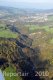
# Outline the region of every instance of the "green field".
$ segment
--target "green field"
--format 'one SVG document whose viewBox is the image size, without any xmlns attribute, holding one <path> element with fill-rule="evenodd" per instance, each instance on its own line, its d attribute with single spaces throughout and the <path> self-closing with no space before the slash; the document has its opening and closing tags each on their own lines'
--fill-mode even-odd
<svg viewBox="0 0 53 80">
<path fill-rule="evenodd" d="M 52 16 L 48 16 L 48 19 L 49 21 L 53 21 L 53 14 Z"/>
<path fill-rule="evenodd" d="M 52 40 L 51 38 L 50 43 L 53 44 L 53 39 Z"/>
<path fill-rule="evenodd" d="M 9 30 L 4 30 L 0 31 L 0 37 L 9 38 L 14 38 L 18 37 L 18 34 L 16 33 L 14 33 Z"/>
<path fill-rule="evenodd" d="M 16 70 L 12 67 L 11 66 L 9 67 L 4 70 L 4 74 L 5 73 L 8 75 L 4 75 L 5 80 L 22 80 L 20 76 L 18 76 L 20 75 L 16 76 Z"/>
<path fill-rule="evenodd" d="M 38 30 L 44 30 L 49 33 L 53 33 L 53 28 L 49 28 L 49 26 L 42 26 L 42 27 L 35 25 L 27 25 L 28 28 L 30 33 L 33 32 L 37 31 Z"/>
<path fill-rule="evenodd" d="M 6 25 L 2 24 L 0 24 L 0 37 L 9 38 L 14 38 L 18 37 L 18 33 L 12 32 L 9 28 L 8 30 L 8 26 L 6 29 Z"/>
</svg>

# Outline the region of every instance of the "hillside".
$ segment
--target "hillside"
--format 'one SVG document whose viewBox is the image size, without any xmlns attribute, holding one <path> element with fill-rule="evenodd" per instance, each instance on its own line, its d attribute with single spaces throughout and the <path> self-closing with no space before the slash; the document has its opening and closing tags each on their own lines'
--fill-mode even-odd
<svg viewBox="0 0 53 80">
<path fill-rule="evenodd" d="M 40 10 L 29 10 L 13 8 L 5 7 L 0 7 L 0 68 L 2 71 L 2 72 L 19 73 L 18 77 L 15 77 L 13 76 L 9 78 L 9 77 L 4 76 L 5 78 L 5 80 L 14 80 L 12 79 L 17 80 L 53 80 L 53 10 L 47 10 L 47 11 L 45 10 L 41 11 L 43 10 L 38 11 Z M 27 73 L 27 76 L 21 76 L 20 72 L 23 73 Z"/>
</svg>

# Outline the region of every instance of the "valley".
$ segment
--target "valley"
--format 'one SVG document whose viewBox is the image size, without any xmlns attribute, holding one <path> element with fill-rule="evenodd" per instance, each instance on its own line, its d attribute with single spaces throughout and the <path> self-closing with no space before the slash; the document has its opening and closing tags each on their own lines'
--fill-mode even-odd
<svg viewBox="0 0 53 80">
<path fill-rule="evenodd" d="M 19 76 L 14 77 L 14 76 L 9 78 L 9 76 L 4 76 L 5 78 L 5 80 L 33 80 L 34 77 L 34 80 L 53 80 L 53 10 L 43 10 L 45 11 L 41 10 L 42 11 L 36 10 L 28 10 L 15 8 L 9 7 L 0 7 L 0 68 L 2 71 L 3 72 L 17 73 L 21 72 L 22 73 L 26 73 L 24 72 L 28 73 L 28 76 L 20 76 L 20 73 Z M 38 76 L 34 76 L 40 71 L 48 71 L 49 73 L 49 75 L 48 76 L 44 75 L 46 76 L 39 76 L 39 73 Z"/>
</svg>

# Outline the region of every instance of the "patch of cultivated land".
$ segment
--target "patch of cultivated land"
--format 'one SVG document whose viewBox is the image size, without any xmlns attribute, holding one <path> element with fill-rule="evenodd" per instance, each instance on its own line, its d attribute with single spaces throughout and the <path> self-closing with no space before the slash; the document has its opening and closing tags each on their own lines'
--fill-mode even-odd
<svg viewBox="0 0 53 80">
<path fill-rule="evenodd" d="M 0 37 L 9 38 L 16 38 L 18 35 L 17 34 L 12 32 L 9 30 L 3 30 L 1 31 L 0 32 Z"/>
<path fill-rule="evenodd" d="M 49 21 L 53 21 L 53 14 L 52 16 L 48 16 L 48 19 Z"/>
<path fill-rule="evenodd" d="M 43 26 L 33 25 L 27 25 L 27 27 L 30 33 L 41 30 L 45 30 L 46 32 L 53 33 L 53 26 L 51 29 L 50 27 L 46 25 L 47 26 Z"/>
<path fill-rule="evenodd" d="M 6 29 L 6 25 L 2 24 L 0 24 L 0 37 L 9 38 L 14 38 L 18 37 L 18 33 L 14 32 L 12 32 L 9 28 L 8 30 L 8 26 Z"/>
</svg>

